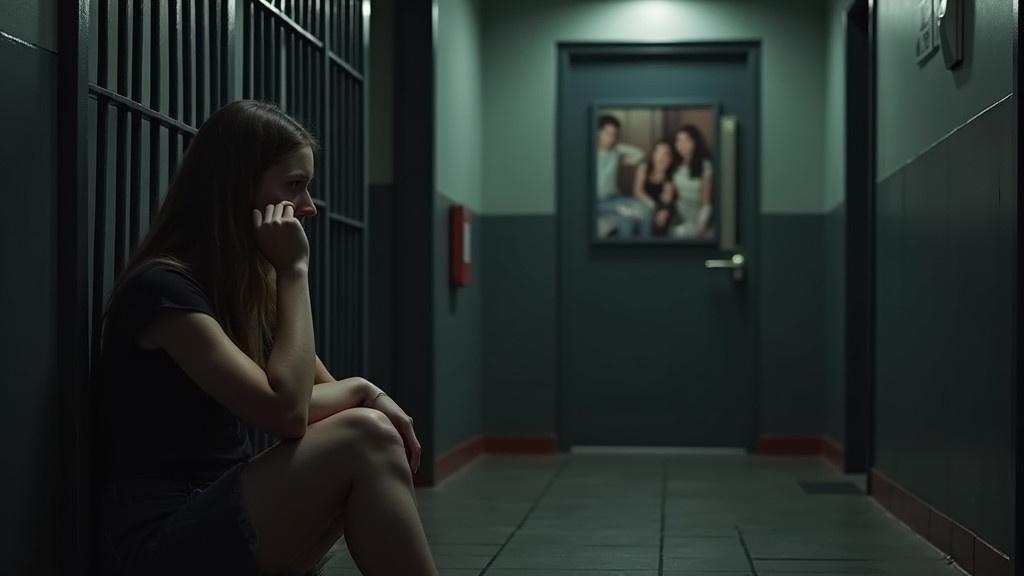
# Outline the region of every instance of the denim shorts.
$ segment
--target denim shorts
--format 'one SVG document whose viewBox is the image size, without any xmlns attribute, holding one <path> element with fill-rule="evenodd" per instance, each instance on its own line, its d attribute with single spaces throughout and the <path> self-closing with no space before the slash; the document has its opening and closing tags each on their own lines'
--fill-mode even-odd
<svg viewBox="0 0 1024 576">
<path fill-rule="evenodd" d="M 241 475 L 246 463 L 235 465 L 212 483 L 156 480 L 124 482 L 110 485 L 101 496 L 100 515 L 101 529 L 100 554 L 103 573 L 114 576 L 245 575 L 259 575 L 255 557 L 257 534 L 242 500 L 241 489 Z"/>
</svg>

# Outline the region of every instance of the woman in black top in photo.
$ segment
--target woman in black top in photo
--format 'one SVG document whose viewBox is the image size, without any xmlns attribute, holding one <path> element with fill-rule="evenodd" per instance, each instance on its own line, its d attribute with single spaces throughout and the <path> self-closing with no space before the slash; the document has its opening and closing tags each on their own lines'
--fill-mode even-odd
<svg viewBox="0 0 1024 576">
<path fill-rule="evenodd" d="M 317 213 L 307 188 L 314 175 L 316 142 L 300 124 L 270 104 L 239 100 L 212 114 L 193 139 L 173 178 L 156 220 L 114 286 L 105 312 L 97 381 L 102 464 L 99 543 L 108 575 L 309 574 L 342 535 L 362 573 L 372 575 L 437 575 L 415 504 L 411 473 L 419 466 L 420 448 L 411 420 L 393 400 L 363 378 L 335 379 L 316 355 L 309 291 L 309 245 L 302 223 Z M 252 456 L 243 423 L 253 425 L 282 439 L 259 455 Z"/>
<path fill-rule="evenodd" d="M 680 223 L 679 213 L 677 207 L 677 193 L 672 180 L 679 163 L 678 159 L 670 142 L 664 140 L 656 143 L 648 154 L 647 161 L 640 165 L 636 172 L 634 186 L 634 195 L 649 205 L 653 211 L 653 216 L 651 235 L 655 237 L 666 237 L 670 229 Z"/>
</svg>

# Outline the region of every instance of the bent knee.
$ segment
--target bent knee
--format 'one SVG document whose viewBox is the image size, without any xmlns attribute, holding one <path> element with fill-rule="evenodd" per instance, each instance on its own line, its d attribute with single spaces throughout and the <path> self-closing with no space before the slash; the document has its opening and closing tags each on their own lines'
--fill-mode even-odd
<svg viewBox="0 0 1024 576">
<path fill-rule="evenodd" d="M 323 427 L 325 432 L 334 436 L 341 441 L 350 441 L 357 447 L 378 447 L 402 442 L 401 436 L 385 414 L 377 410 L 360 407 L 356 407 L 342 411 L 323 420 Z"/>
</svg>

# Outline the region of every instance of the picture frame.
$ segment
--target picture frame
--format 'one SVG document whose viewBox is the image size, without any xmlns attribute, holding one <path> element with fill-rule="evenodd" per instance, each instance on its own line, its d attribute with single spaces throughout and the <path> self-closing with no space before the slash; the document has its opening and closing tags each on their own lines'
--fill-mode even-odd
<svg viewBox="0 0 1024 576">
<path fill-rule="evenodd" d="M 596 245 L 651 245 L 716 246 L 719 241 L 719 179 L 721 103 L 713 98 L 662 99 L 605 99 L 593 101 L 589 108 L 589 133 L 587 139 L 590 150 L 588 193 L 590 241 Z M 613 147 L 609 148 L 611 133 L 616 131 Z M 700 157 L 700 168 L 692 160 Z M 681 152 L 689 152 L 689 160 Z"/>
</svg>

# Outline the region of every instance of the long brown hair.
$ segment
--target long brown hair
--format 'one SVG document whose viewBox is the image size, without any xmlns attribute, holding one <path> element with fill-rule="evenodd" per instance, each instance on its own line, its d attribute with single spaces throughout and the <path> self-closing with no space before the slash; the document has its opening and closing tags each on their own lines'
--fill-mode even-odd
<svg viewBox="0 0 1024 576">
<path fill-rule="evenodd" d="M 261 367 L 265 367 L 271 348 L 276 309 L 276 282 L 273 267 L 257 248 L 252 219 L 252 202 L 263 173 L 285 156 L 308 145 L 316 154 L 317 142 L 302 125 L 272 104 L 240 99 L 212 113 L 193 138 L 171 181 L 166 197 L 154 222 L 114 285 L 104 313 L 104 328 L 119 291 L 130 277 L 156 264 L 169 265 L 195 281 L 209 298 L 219 322 L 232 341 Z"/>
</svg>

